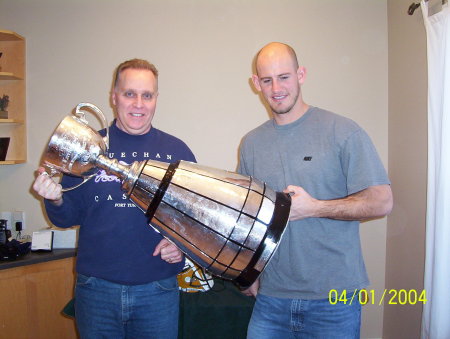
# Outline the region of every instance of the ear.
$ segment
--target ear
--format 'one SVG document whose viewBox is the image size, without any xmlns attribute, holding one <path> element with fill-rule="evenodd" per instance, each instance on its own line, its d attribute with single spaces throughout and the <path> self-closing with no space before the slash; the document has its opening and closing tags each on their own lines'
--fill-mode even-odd
<svg viewBox="0 0 450 339">
<path fill-rule="evenodd" d="M 303 84 L 305 80 L 306 76 L 306 68 L 302 66 L 299 66 L 297 70 L 297 77 L 300 84 Z"/>
<path fill-rule="evenodd" d="M 116 94 L 114 90 L 114 88 L 111 93 L 111 100 L 114 106 L 116 105 Z"/>
<path fill-rule="evenodd" d="M 253 74 L 252 76 L 252 80 L 255 87 L 258 91 L 261 91 L 261 87 L 259 81 L 259 77 L 257 75 Z"/>
</svg>

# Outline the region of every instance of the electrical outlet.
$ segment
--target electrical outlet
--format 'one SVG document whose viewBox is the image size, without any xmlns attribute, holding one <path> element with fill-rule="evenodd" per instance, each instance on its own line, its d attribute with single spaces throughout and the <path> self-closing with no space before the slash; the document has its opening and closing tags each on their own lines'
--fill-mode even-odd
<svg viewBox="0 0 450 339">
<path fill-rule="evenodd" d="M 10 212 L 4 211 L 6 212 L 0 212 L 0 219 L 8 220 L 7 221 L 7 229 L 9 230 L 13 229 L 12 226 L 12 213 Z"/>
<path fill-rule="evenodd" d="M 21 211 L 14 211 L 12 217 L 13 228 L 15 231 L 16 223 L 17 222 L 21 222 L 22 224 L 22 229 L 23 231 L 26 227 L 25 220 L 25 212 Z"/>
</svg>

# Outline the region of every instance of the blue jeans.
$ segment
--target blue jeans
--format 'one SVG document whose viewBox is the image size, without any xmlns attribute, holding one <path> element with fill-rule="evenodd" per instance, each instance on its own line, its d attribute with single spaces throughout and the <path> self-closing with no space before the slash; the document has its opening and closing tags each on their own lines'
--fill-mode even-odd
<svg viewBox="0 0 450 339">
<path fill-rule="evenodd" d="M 286 338 L 317 339 L 356 339 L 360 337 L 361 310 L 361 303 L 353 301 L 351 305 L 339 302 L 332 305 L 328 299 L 315 300 L 289 299 L 276 298 L 258 294 L 249 325 L 247 335 L 247 339 L 282 339 Z"/>
<path fill-rule="evenodd" d="M 111 339 L 125 338 L 130 339 L 176 339 L 178 332 L 179 292 L 176 277 L 141 285 L 121 285 L 97 278 L 78 274 L 75 292 L 75 313 L 77 326 L 81 339 L 96 339 L 100 338 Z"/>
</svg>

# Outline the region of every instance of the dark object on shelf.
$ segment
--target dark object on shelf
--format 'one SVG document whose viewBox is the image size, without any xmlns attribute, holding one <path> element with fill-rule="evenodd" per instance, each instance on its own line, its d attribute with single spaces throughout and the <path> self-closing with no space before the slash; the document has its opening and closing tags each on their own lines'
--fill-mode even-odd
<svg viewBox="0 0 450 339">
<path fill-rule="evenodd" d="M 0 98 L 0 118 L 5 119 L 9 118 L 8 117 L 8 113 L 7 108 L 9 104 L 9 96 L 4 94 L 2 98 Z"/>
<path fill-rule="evenodd" d="M 0 111 L 6 111 L 7 108 L 9 104 L 9 96 L 4 94 L 0 100 Z"/>
<path fill-rule="evenodd" d="M 8 137 L 4 137 L 0 138 L 0 161 L 5 161 L 9 145 L 10 141 L 10 138 Z"/>
<path fill-rule="evenodd" d="M 10 141 L 10 138 L 8 137 L 4 137 L 0 138 L 0 161 L 5 161 L 9 145 Z"/>
<path fill-rule="evenodd" d="M 0 219 L 0 244 L 6 244 L 7 240 L 8 242 L 7 229 L 7 220 L 3 219 Z"/>
<path fill-rule="evenodd" d="M 0 244 L 0 261 L 7 261 L 16 260 L 16 259 L 25 255 L 29 253 L 31 248 L 31 242 L 28 242 L 22 243 L 18 241 L 13 239 L 5 244 Z"/>
</svg>

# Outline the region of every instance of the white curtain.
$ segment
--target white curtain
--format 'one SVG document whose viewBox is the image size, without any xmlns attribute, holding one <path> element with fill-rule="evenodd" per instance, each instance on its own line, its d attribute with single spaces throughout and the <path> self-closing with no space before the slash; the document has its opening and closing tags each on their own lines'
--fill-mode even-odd
<svg viewBox="0 0 450 339">
<path fill-rule="evenodd" d="M 427 36 L 428 78 L 428 180 L 427 203 L 426 238 L 425 278 L 424 283 L 427 301 L 423 308 L 422 325 L 422 339 L 450 339 L 450 10 L 448 4 L 444 4 L 441 11 L 429 17 L 428 10 L 428 3 L 422 0 L 421 5 Z"/>
</svg>

